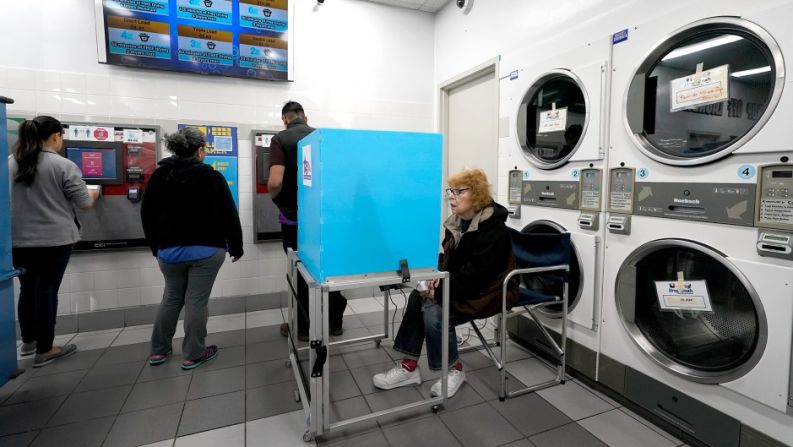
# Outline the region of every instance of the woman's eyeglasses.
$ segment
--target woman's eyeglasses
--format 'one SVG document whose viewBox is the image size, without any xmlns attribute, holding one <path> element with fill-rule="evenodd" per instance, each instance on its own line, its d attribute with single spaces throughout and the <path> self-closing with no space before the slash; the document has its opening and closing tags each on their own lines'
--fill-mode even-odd
<svg viewBox="0 0 793 447">
<path fill-rule="evenodd" d="M 464 192 L 470 189 L 471 188 L 446 188 L 445 191 L 448 197 L 452 198 L 456 198 L 458 197 Z"/>
</svg>

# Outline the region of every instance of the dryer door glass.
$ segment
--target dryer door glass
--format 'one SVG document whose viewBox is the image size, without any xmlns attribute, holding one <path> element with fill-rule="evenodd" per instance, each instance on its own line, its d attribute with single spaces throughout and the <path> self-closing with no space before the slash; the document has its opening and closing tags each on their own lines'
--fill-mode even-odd
<svg viewBox="0 0 793 447">
<path fill-rule="evenodd" d="M 659 45 L 639 67 L 631 82 L 626 100 L 626 114 L 628 125 L 643 150 L 657 160 L 671 164 L 694 164 L 705 163 L 725 156 L 739 147 L 761 128 L 767 118 L 761 120 L 771 104 L 779 99 L 774 95 L 777 90 L 781 93 L 774 55 L 779 53 L 778 46 L 760 28 L 756 34 L 753 30 L 737 25 L 716 22 L 695 27 L 682 31 Z"/>
<path fill-rule="evenodd" d="M 573 154 L 582 138 L 585 129 L 587 109 L 584 90 L 580 83 L 569 75 L 554 72 L 539 79 L 527 92 L 521 104 L 521 110 L 518 115 L 518 135 L 524 153 L 533 164 L 544 169 L 550 169 L 563 165 Z"/>
<path fill-rule="evenodd" d="M 571 244 L 568 298 L 568 313 L 574 309 L 580 299 L 583 288 L 583 278 L 581 261 L 573 243 Z M 548 295 L 563 296 L 563 282 L 561 278 L 550 275 L 541 276 L 523 276 L 522 286 Z M 566 231 L 563 227 L 551 221 L 536 221 L 526 226 L 521 232 L 531 234 L 559 234 Z M 562 304 L 544 307 L 540 312 L 551 318 L 560 318 L 562 311 Z"/>
<path fill-rule="evenodd" d="M 721 255 L 687 241 L 657 244 L 653 249 L 640 249 L 624 263 L 617 279 L 617 301 L 624 324 L 639 345 L 651 356 L 674 371 L 697 381 L 719 383 L 743 374 L 751 368 L 762 334 L 758 299 L 744 277 L 730 268 L 729 262 Z M 670 305 L 666 298 L 659 297 L 659 287 L 677 283 L 682 276 L 685 284 L 695 284 L 695 294 L 700 294 L 705 286 L 712 311 L 696 310 L 681 310 L 682 306 Z"/>
</svg>

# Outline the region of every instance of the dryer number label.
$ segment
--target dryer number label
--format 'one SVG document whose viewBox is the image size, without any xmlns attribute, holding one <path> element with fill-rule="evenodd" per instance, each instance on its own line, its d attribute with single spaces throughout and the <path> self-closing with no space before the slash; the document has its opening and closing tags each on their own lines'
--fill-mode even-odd
<svg viewBox="0 0 793 447">
<path fill-rule="evenodd" d="M 671 311 L 680 310 L 712 312 L 711 304 L 707 288 L 706 281 L 702 280 L 690 281 L 655 281 L 656 290 L 660 306 L 662 310 Z"/>
<path fill-rule="evenodd" d="M 787 198 L 774 199 L 766 198 L 762 198 L 760 202 L 760 208 L 759 219 L 761 223 L 785 224 L 793 226 L 793 197 L 789 197 Z"/>
<path fill-rule="evenodd" d="M 742 179 L 749 179 L 753 178 L 756 174 L 756 169 L 754 166 L 750 165 L 743 165 L 739 167 L 738 172 L 738 176 Z"/>
</svg>

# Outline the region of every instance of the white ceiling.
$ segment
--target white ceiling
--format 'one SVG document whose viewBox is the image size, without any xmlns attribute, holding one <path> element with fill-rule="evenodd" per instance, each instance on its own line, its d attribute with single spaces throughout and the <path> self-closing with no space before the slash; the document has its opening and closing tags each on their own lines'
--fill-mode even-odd
<svg viewBox="0 0 793 447">
<path fill-rule="evenodd" d="M 370 2 L 417 10 L 434 13 L 438 11 L 446 5 L 450 0 L 365 0 Z"/>
</svg>

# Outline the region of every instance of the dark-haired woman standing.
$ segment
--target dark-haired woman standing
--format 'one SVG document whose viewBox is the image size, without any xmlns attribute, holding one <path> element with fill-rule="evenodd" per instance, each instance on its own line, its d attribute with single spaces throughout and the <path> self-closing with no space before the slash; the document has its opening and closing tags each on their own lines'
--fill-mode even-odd
<svg viewBox="0 0 793 447">
<path fill-rule="evenodd" d="M 185 335 L 182 345 L 184 359 L 181 368 L 187 370 L 195 368 L 217 356 L 217 346 L 205 346 L 208 301 L 217 274 L 223 263 L 227 249 L 234 263 L 243 255 L 242 232 L 238 213 L 226 180 L 220 173 L 204 163 L 206 139 L 198 129 L 184 128 L 173 134 L 166 135 L 166 145 L 174 155 L 161 161 L 149 181 L 143 199 L 141 212 L 144 231 L 153 255 L 157 257 L 160 269 L 165 279 L 164 295 L 153 330 L 149 363 L 154 366 L 164 363 L 172 350 L 172 341 L 181 309 L 185 308 L 184 323 Z"/>
<path fill-rule="evenodd" d="M 98 196 L 98 191 L 88 191 L 78 166 L 59 154 L 63 145 L 63 129 L 60 121 L 48 116 L 39 116 L 32 120 L 27 120 L 19 125 L 19 138 L 9 159 L 9 176 L 11 183 L 13 264 L 16 268 L 26 270 L 20 277 L 20 294 L 18 306 L 18 317 L 23 342 L 20 354 L 24 356 L 36 353 L 32 367 L 42 367 L 76 352 L 76 345 L 53 346 L 58 300 L 58 293 L 73 246 L 80 238 L 74 206 L 84 209 L 90 208 Z"/>
</svg>

